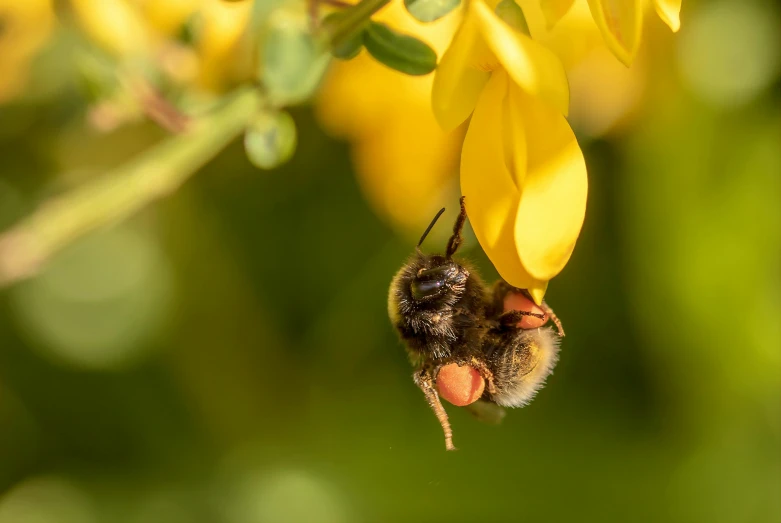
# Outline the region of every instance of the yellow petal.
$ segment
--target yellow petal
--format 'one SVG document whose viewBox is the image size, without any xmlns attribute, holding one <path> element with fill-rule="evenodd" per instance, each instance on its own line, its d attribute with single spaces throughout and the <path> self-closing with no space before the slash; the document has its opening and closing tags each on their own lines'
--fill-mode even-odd
<svg viewBox="0 0 781 523">
<path fill-rule="evenodd" d="M 539 99 L 511 86 L 509 96 L 516 99 L 522 112 L 527 132 L 528 163 L 515 224 L 515 245 L 525 271 L 535 279 L 546 281 L 557 275 L 563 268 L 570 257 L 584 220 L 587 195 L 587 178 L 584 157 L 573 132 L 565 118 Z"/>
<path fill-rule="evenodd" d="M 505 71 L 496 71 L 491 77 L 479 98 L 463 144 L 461 163 L 461 190 L 466 199 L 467 211 L 471 225 L 482 247 L 502 278 L 515 287 L 524 288 L 538 288 L 542 286 L 523 269 L 515 246 L 514 229 L 520 195 L 505 164 L 503 145 L 502 113 L 509 83 Z"/>
<path fill-rule="evenodd" d="M 146 0 L 139 3 L 144 17 L 154 29 L 165 35 L 175 35 L 180 31 L 187 21 L 197 10 L 203 4 L 202 0 Z"/>
<path fill-rule="evenodd" d="M 587 0 L 594 20 L 600 31 L 607 46 L 619 60 L 627 66 L 631 65 L 639 46 L 642 30 L 642 19 L 643 15 L 642 0 Z"/>
<path fill-rule="evenodd" d="M 449 47 L 442 57 L 436 71 L 432 91 L 432 108 L 437 120 L 445 130 L 452 130 L 466 120 L 473 111 L 478 98 L 490 75 L 490 71 L 494 68 L 494 62 L 482 63 L 492 59 L 473 19 L 469 16 L 465 16 Z"/>
<path fill-rule="evenodd" d="M 544 297 L 548 285 L 548 281 L 535 281 L 533 286 L 528 288 L 527 289 L 532 298 L 537 305 L 542 305 L 542 301 Z"/>
<path fill-rule="evenodd" d="M 540 0 L 540 5 L 546 20 L 548 29 L 553 28 L 558 21 L 568 12 L 575 0 Z"/>
<path fill-rule="evenodd" d="M 470 14 L 478 21 L 481 33 L 487 41 L 489 47 L 509 74 L 513 81 L 530 94 L 541 97 L 563 114 L 567 114 L 569 102 L 569 89 L 565 71 L 561 62 L 554 53 L 525 34 L 515 31 L 505 23 L 482 1 L 476 0 L 469 4 Z"/>
<path fill-rule="evenodd" d="M 662 19 L 670 28 L 673 32 L 677 32 L 680 27 L 680 18 L 681 0 L 655 0 L 655 7 L 658 14 Z"/>
<path fill-rule="evenodd" d="M 518 102 L 518 97 L 508 96 L 503 100 L 502 117 L 505 164 L 509 171 L 518 191 L 522 191 L 527 169 L 528 157 L 526 131 L 522 109 Z M 511 88 L 518 90 L 517 85 Z"/>
<path fill-rule="evenodd" d="M 201 11 L 202 17 L 199 36 L 198 49 L 201 60 L 200 80 L 203 86 L 211 90 L 221 90 L 230 84 L 231 74 L 235 74 L 232 69 L 240 61 L 247 58 L 246 54 L 242 54 L 242 38 L 245 32 L 252 13 L 252 2 L 216 2 L 212 0 L 206 3 Z M 307 22 L 304 16 L 292 8 L 288 10 L 280 9 L 274 13 L 281 18 L 289 19 L 291 24 L 298 18 L 303 26 Z"/>
<path fill-rule="evenodd" d="M 125 0 L 73 0 L 71 4 L 79 22 L 90 38 L 109 51 L 121 56 L 134 55 L 141 55 L 146 51 L 149 44 L 150 36 L 147 29 L 136 7 Z"/>
</svg>

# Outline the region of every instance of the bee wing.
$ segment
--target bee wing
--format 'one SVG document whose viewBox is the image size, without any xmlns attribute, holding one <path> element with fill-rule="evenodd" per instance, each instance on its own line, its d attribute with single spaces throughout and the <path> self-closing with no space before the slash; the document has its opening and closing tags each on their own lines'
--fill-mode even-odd
<svg viewBox="0 0 781 523">
<path fill-rule="evenodd" d="M 472 415 L 482 422 L 495 425 L 501 423 L 506 413 L 504 408 L 494 403 L 484 400 L 479 400 L 465 407 Z"/>
</svg>

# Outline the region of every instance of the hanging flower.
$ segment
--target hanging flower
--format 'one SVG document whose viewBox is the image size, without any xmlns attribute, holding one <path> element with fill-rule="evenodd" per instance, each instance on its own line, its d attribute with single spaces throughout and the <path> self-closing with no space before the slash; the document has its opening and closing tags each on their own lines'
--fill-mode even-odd
<svg viewBox="0 0 781 523">
<path fill-rule="evenodd" d="M 0 103 L 10 99 L 19 94 L 25 86 L 27 80 L 30 61 L 48 39 L 53 29 L 55 19 L 51 0 L 0 0 Z"/>
<path fill-rule="evenodd" d="M 642 32 L 644 13 L 649 3 L 645 0 L 588 0 L 592 16 L 601 33 L 606 44 L 616 57 L 623 63 L 628 66 L 632 63 L 639 47 Z M 673 32 L 677 32 L 680 27 L 680 16 L 681 0 L 653 0 L 653 4 L 657 13 Z M 542 8 L 551 27 L 568 12 L 575 0 L 540 0 Z"/>
<path fill-rule="evenodd" d="M 501 276 L 512 285 L 528 290 L 537 303 L 541 303 L 548 281 L 560 272 L 569 259 L 583 223 L 587 192 L 586 168 L 582 152 L 565 117 L 570 98 L 564 68 L 553 53 L 523 32 L 521 23 L 511 28 L 485 0 L 472 0 L 468 5 L 462 22 L 436 72 L 432 94 L 434 112 L 443 127 L 453 129 L 473 114 L 463 146 L 461 162 L 461 186 L 472 226 L 481 245 Z"/>
</svg>

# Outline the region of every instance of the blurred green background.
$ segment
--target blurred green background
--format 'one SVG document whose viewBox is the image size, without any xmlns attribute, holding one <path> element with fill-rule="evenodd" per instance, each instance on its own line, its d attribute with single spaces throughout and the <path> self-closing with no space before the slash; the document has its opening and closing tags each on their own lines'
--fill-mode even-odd
<svg viewBox="0 0 781 523">
<path fill-rule="evenodd" d="M 684 2 L 682 30 L 648 51 L 648 82 L 638 116 L 615 132 L 581 139 L 590 173 L 590 197 L 585 228 L 567 269 L 550 284 L 547 299 L 567 328 L 559 365 L 533 404 L 509 413 L 501 427 L 483 425 L 449 405 L 458 453 L 445 453 L 439 425 L 411 379 L 411 368 L 387 318 L 386 297 L 389 280 L 413 248 L 415 235 L 376 215 L 355 180 L 348 145 L 325 135 L 307 106 L 292 110 L 299 134 L 296 155 L 283 168 L 261 172 L 249 163 L 238 140 L 174 194 L 125 221 L 82 238 L 55 257 L 37 277 L 0 290 L 0 523 L 179 523 L 611 521 L 763 523 L 781 520 L 781 153 L 779 12 L 774 2 Z M 135 123 L 106 134 L 84 122 L 84 99 L 66 72 L 51 71 L 62 36 L 44 50 L 26 93 L 0 104 L 0 225 L 4 230 L 50 196 L 124 161 L 165 135 L 151 123 Z M 472 237 L 464 251 L 490 280 L 497 276 Z M 431 204 L 457 206 L 453 192 Z M 44 84 L 51 77 L 64 78 L 56 90 Z M 446 230 L 426 246 L 435 250 Z M 647 32 L 663 34 L 659 22 Z"/>
</svg>

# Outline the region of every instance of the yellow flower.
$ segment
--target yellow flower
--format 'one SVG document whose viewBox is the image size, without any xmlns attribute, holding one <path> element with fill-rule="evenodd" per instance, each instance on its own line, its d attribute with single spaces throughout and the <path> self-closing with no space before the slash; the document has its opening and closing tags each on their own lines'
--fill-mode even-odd
<svg viewBox="0 0 781 523">
<path fill-rule="evenodd" d="M 201 84 L 214 91 L 223 90 L 230 81 L 243 76 L 247 78 L 249 71 L 249 56 L 246 49 L 241 49 L 242 39 L 252 14 L 253 2 L 247 0 L 228 2 L 221 0 L 206 0 L 200 12 L 202 16 L 202 25 L 198 43 L 199 56 L 201 60 Z"/>
<path fill-rule="evenodd" d="M 591 13 L 608 47 L 619 60 L 628 66 L 632 63 L 639 47 L 642 32 L 644 12 L 649 3 L 647 0 L 588 0 Z M 653 4 L 658 14 L 674 33 L 680 29 L 680 16 L 681 0 L 653 0 Z M 563 16 L 568 12 L 575 0 L 540 0 L 550 28 Z"/>
<path fill-rule="evenodd" d="M 71 4 L 80 24 L 89 37 L 99 45 L 111 52 L 121 56 L 146 54 L 150 38 L 150 32 L 136 8 L 131 2 L 124 0 L 71 0 Z"/>
<path fill-rule="evenodd" d="M 246 0 L 235 2 L 228 2 L 221 0 L 70 0 L 82 29 L 99 45 L 122 59 L 134 59 L 139 57 L 157 59 L 191 17 L 198 16 L 197 46 L 200 85 L 210 90 L 221 90 L 238 74 L 234 70 L 245 55 L 237 52 L 251 15 L 253 2 Z"/>
<path fill-rule="evenodd" d="M 443 132 L 431 112 L 432 75 L 420 76 L 404 75 L 381 64 L 362 51 L 354 60 L 333 62 L 317 97 L 316 114 L 321 124 L 329 134 L 349 141 L 360 189 L 375 212 L 382 218 L 416 239 L 438 209 L 449 202 L 457 201 L 457 182 L 458 156 L 463 135 Z M 387 23 L 394 28 L 422 39 L 439 53 L 443 53 L 453 35 L 457 21 L 450 16 L 429 24 L 418 23 L 407 13 L 401 0 L 394 0 L 372 19 Z"/>
<path fill-rule="evenodd" d="M 43 45 L 47 40 L 54 26 L 54 14 L 51 0 L 0 0 L 0 103 L 10 99 L 18 94 L 23 88 L 27 80 L 29 64 L 34 55 Z"/>
<path fill-rule="evenodd" d="M 570 98 L 563 65 L 551 51 L 501 20 L 484 0 L 471 0 L 467 6 L 463 21 L 436 72 L 432 94 L 433 111 L 444 128 L 454 128 L 473 113 L 463 146 L 461 162 L 461 186 L 472 226 L 481 245 L 501 276 L 513 286 L 528 289 L 537 304 L 541 302 L 549 280 L 560 272 L 570 257 L 584 220 L 587 191 L 586 168 L 584 158 L 565 116 Z"/>
</svg>

